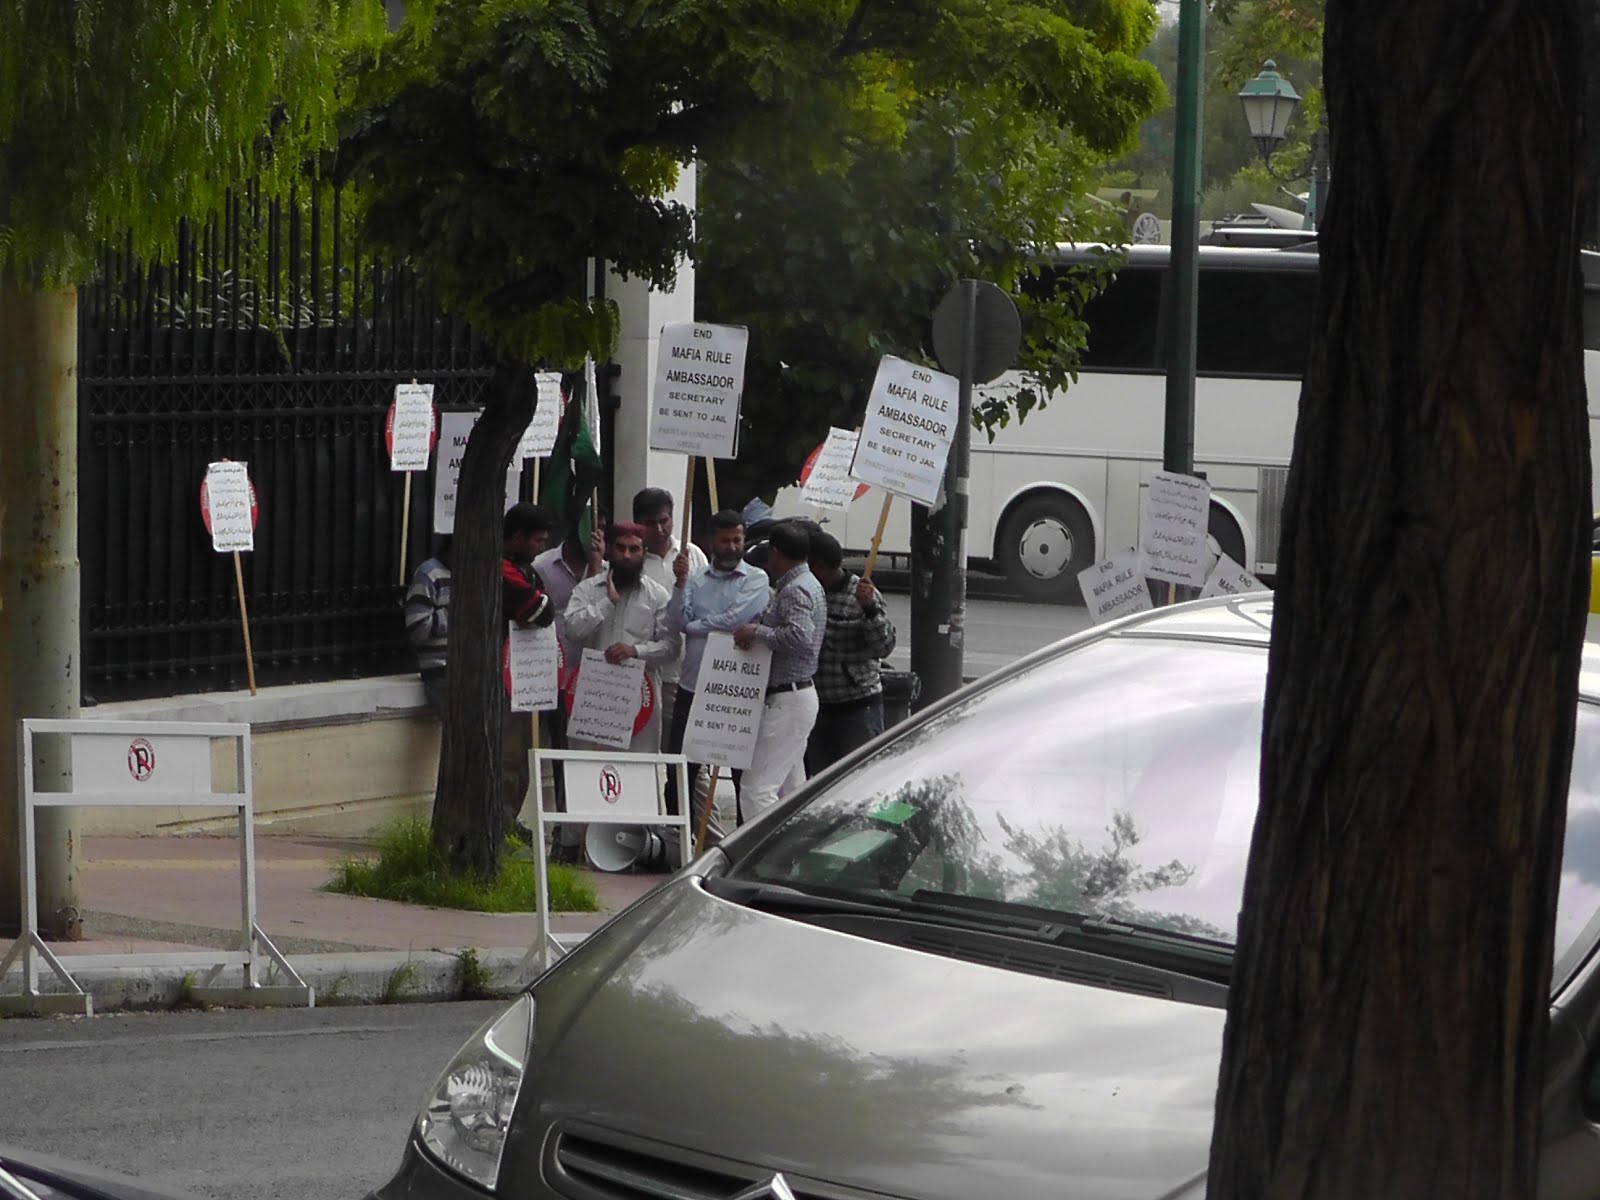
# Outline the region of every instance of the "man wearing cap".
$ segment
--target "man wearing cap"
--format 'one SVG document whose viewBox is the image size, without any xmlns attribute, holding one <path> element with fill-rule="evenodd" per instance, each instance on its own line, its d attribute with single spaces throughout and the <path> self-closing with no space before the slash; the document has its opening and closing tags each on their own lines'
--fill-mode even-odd
<svg viewBox="0 0 1600 1200">
<path fill-rule="evenodd" d="M 740 782 L 739 808 L 741 821 L 752 821 L 805 781 L 804 752 L 819 709 L 814 680 L 827 625 L 823 588 L 808 568 L 809 534 L 791 521 L 775 525 L 769 534 L 767 568 L 774 589 L 772 598 L 758 623 L 744 625 L 734 632 L 734 642 L 741 650 L 763 643 L 773 650 L 764 710 L 755 753 Z"/>
</svg>

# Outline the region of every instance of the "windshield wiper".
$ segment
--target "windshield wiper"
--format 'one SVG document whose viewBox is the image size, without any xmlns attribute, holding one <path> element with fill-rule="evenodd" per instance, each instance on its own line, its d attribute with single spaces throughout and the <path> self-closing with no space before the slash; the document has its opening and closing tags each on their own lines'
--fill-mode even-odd
<svg viewBox="0 0 1600 1200">
<path fill-rule="evenodd" d="M 951 906 L 898 897 L 876 896 L 869 900 L 840 897 L 796 887 L 723 876 L 706 878 L 701 881 L 706 890 L 722 899 L 761 910 L 797 914 L 874 916 L 983 932 L 999 933 L 1045 942 L 1055 942 L 1069 930 L 1062 924 L 999 912 L 962 911 Z"/>
<path fill-rule="evenodd" d="M 1055 923 L 1071 932 L 1108 937 L 1131 937 L 1172 942 L 1232 959 L 1233 946 L 1211 937 L 1127 921 L 1105 914 L 1088 914 L 1064 911 L 965 894 L 919 889 L 909 897 L 914 904 L 966 914 L 976 912 L 1010 915 L 1014 919 Z"/>
</svg>

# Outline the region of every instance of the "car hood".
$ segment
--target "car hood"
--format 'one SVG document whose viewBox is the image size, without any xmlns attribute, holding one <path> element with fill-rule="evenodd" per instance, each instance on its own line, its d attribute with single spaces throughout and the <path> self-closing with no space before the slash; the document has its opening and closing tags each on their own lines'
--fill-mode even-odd
<svg viewBox="0 0 1600 1200">
<path fill-rule="evenodd" d="M 648 1140 L 669 1159 L 681 1150 L 741 1166 L 908 1198 L 1059 1197 L 1069 1179 L 1074 1193 L 1109 1200 L 1196 1194 L 1207 1161 L 1224 1013 L 1217 1009 L 1026 975 L 889 945 L 749 909 L 709 896 L 694 879 L 680 879 L 657 893 L 536 989 L 536 1032 L 515 1156 L 532 1172 L 555 1124 L 579 1123 Z"/>
</svg>

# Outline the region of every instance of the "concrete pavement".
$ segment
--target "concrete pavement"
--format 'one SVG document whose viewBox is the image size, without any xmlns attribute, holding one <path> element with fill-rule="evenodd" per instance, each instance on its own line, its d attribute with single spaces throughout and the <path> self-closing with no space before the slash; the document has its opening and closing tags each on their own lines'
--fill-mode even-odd
<svg viewBox="0 0 1600 1200">
<path fill-rule="evenodd" d="M 535 935 L 535 915 L 463 912 L 322 892 L 339 857 L 362 850 L 362 844 L 338 839 L 256 837 L 257 924 L 316 991 L 317 1003 L 456 999 L 472 984 L 489 993 L 513 993 L 529 976 L 518 968 Z M 226 836 L 135 837 L 86 837 L 81 876 L 85 936 L 82 941 L 50 943 L 69 971 L 74 957 L 230 948 L 237 944 L 241 906 L 237 840 Z M 100 1010 L 122 1007 L 158 1007 L 175 1003 L 183 992 L 185 970 L 133 966 L 73 972 Z M 553 915 L 555 933 L 587 933 L 665 879 L 666 875 L 586 872 L 600 896 L 600 913 Z M 21 990 L 20 970 L 15 966 L 0 982 L 0 994 Z M 464 968 L 462 952 L 471 948 L 484 975 L 476 979 Z M 243 973 L 231 967 L 218 983 L 235 984 Z M 12 939 L 0 936 L 0 958 L 11 948 Z"/>
</svg>

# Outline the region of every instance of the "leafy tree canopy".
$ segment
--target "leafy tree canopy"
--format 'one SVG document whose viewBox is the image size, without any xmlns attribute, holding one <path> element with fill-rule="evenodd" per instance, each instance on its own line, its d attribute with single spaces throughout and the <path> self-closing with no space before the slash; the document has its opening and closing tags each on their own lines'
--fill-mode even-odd
<svg viewBox="0 0 1600 1200">
<path fill-rule="evenodd" d="M 372 184 L 371 230 L 439 283 L 446 300 L 520 358 L 571 364 L 586 351 L 608 352 L 614 331 L 611 314 L 584 301 L 583 263 L 592 256 L 659 286 L 669 283 L 692 238 L 693 214 L 671 198 L 679 167 L 693 161 L 761 175 L 781 190 L 805 179 L 823 191 L 843 187 L 858 163 L 924 144 L 928 105 L 961 96 L 997 99 L 1001 114 L 1046 113 L 1073 130 L 1079 148 L 1118 149 L 1154 100 L 1160 83 L 1135 56 L 1152 26 L 1151 8 L 1141 0 L 1077 0 L 1073 3 L 904 0 L 679 0 L 482 0 L 418 9 L 397 42 L 361 65 L 361 92 L 344 141 L 344 166 Z"/>
<path fill-rule="evenodd" d="M 35 285 L 65 284 L 86 276 L 98 243 L 129 237 L 138 252 L 158 254 L 173 247 L 179 217 L 216 210 L 227 187 L 253 176 L 284 186 L 297 177 L 308 154 L 332 141 L 337 68 L 344 48 L 377 38 L 385 27 L 382 5 L 372 0 L 0 0 L 0 267 Z"/>
</svg>

